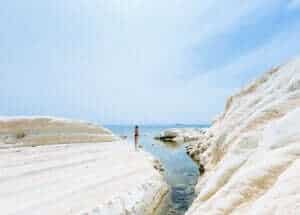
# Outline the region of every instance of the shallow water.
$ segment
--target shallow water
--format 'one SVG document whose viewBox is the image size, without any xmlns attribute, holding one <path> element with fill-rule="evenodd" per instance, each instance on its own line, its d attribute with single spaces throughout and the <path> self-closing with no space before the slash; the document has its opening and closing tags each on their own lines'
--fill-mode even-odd
<svg viewBox="0 0 300 215">
<path fill-rule="evenodd" d="M 160 160 L 165 170 L 163 174 L 170 187 L 170 192 L 161 206 L 156 215 L 180 215 L 184 214 L 194 199 L 194 188 L 197 182 L 199 175 L 198 167 L 186 153 L 184 144 L 166 143 L 154 140 L 153 137 L 165 129 L 172 127 L 179 127 L 181 126 L 169 125 L 163 126 L 140 126 L 140 134 L 139 143 L 145 151 L 150 152 L 155 158 Z M 118 126 L 115 125 L 111 126 L 105 126 L 112 130 L 116 134 L 126 136 L 129 143 L 134 147 L 133 136 L 133 126 Z M 206 126 L 193 125 L 183 127 L 204 127 Z"/>
</svg>

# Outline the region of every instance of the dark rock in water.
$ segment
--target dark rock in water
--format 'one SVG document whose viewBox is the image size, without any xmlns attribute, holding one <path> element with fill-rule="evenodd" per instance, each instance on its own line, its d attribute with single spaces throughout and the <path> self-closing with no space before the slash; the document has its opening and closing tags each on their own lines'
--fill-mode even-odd
<svg viewBox="0 0 300 215">
<path fill-rule="evenodd" d="M 167 213 L 167 215 L 181 215 L 175 210 L 177 209 L 172 208 L 171 207 Z"/>
<path fill-rule="evenodd" d="M 154 137 L 154 139 L 159 140 L 163 142 L 176 142 L 174 139 L 176 138 L 172 137 Z"/>
<path fill-rule="evenodd" d="M 159 171 L 161 172 L 165 171 L 164 167 L 163 166 L 159 160 L 155 160 L 154 163 L 154 168 Z"/>
<path fill-rule="evenodd" d="M 205 170 L 205 169 L 204 165 L 200 164 L 199 165 L 199 171 L 200 175 L 204 174 Z"/>
</svg>

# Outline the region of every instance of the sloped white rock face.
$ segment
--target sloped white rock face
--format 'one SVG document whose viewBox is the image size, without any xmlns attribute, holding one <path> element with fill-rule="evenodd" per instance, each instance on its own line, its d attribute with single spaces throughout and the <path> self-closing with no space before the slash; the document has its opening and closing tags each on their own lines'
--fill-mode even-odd
<svg viewBox="0 0 300 215">
<path fill-rule="evenodd" d="M 187 213 L 189 215 L 207 214 L 211 215 L 218 214 L 261 214 L 295 215 L 300 213 L 300 92 L 300 59 L 296 59 L 286 65 L 273 69 L 262 77 L 249 85 L 239 93 L 228 100 L 225 112 L 221 115 L 201 138 L 199 143 L 190 145 L 188 153 L 206 168 L 206 173 L 200 178 L 197 186 L 198 196 Z"/>
<path fill-rule="evenodd" d="M 49 118 L 29 118 L 13 119 L 1 118 L 0 123 L 1 141 L 10 141 L 0 143 L 0 214 L 21 214 L 42 215 L 88 214 L 111 215 L 129 214 L 138 215 L 143 214 L 150 215 L 166 193 L 168 188 L 161 174 L 155 170 L 153 158 L 141 151 L 135 151 L 134 147 L 123 141 L 106 142 L 118 139 L 108 130 L 88 123 Z"/>
<path fill-rule="evenodd" d="M 64 119 L 47 117 L 24 117 L 14 118 L 4 117 L 0 117 L 0 143 L 4 143 L 7 148 L 11 145 L 16 146 L 30 146 L 56 144 L 70 143 L 95 142 L 108 142 L 112 141 L 119 140 L 116 136 L 112 134 L 109 130 L 92 124 L 87 122 L 80 121 L 76 121 Z"/>
</svg>

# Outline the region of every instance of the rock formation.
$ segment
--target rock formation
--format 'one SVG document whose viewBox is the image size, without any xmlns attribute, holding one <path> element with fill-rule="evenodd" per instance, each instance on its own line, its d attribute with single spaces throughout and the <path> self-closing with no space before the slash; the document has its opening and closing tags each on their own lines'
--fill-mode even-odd
<svg viewBox="0 0 300 215">
<path fill-rule="evenodd" d="M 167 142 L 174 142 L 179 143 L 184 142 L 188 142 L 197 140 L 202 137 L 205 133 L 206 132 L 204 128 L 171 128 L 173 129 L 168 129 L 162 132 L 153 138 Z"/>
<path fill-rule="evenodd" d="M 30 118 L 1 118 L 0 123 L 0 196 L 1 214 L 43 214 L 47 215 L 74 214 L 104 214 L 117 215 L 122 214 L 145 215 L 152 214 L 156 207 L 168 190 L 161 174 L 154 167 L 157 163 L 151 156 L 141 151 L 137 152 L 134 147 L 116 137 L 108 130 L 89 123 L 61 119 L 40 117 Z"/>
<path fill-rule="evenodd" d="M 5 143 L 7 147 L 11 144 L 15 147 L 18 146 L 27 146 L 48 145 L 52 144 L 75 143 L 90 142 L 88 143 L 97 142 L 109 142 L 119 140 L 116 136 L 112 134 L 109 130 L 92 124 L 87 122 L 80 121 L 76 121 L 64 119 L 47 117 L 20 117 L 16 118 L 2 117 L 0 120 L 0 142 Z"/>
<path fill-rule="evenodd" d="M 197 143 L 192 143 L 188 148 L 188 153 L 200 164 L 204 166 L 205 172 L 199 180 L 197 187 L 198 196 L 186 215 L 207 214 L 207 215 L 246 214 L 272 215 L 276 214 L 297 215 L 300 211 L 300 93 L 300 59 L 296 59 L 285 65 L 274 68 L 233 96 L 228 99 L 224 113 L 215 120 L 213 124 Z"/>
</svg>

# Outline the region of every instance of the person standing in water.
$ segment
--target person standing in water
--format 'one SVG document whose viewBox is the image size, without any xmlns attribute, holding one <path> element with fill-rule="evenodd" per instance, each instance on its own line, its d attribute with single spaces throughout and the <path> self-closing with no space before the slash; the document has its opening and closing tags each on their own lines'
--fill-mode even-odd
<svg viewBox="0 0 300 215">
<path fill-rule="evenodd" d="M 134 138 L 135 148 L 137 151 L 138 145 L 139 131 L 139 127 L 136 125 L 134 131 Z"/>
</svg>

